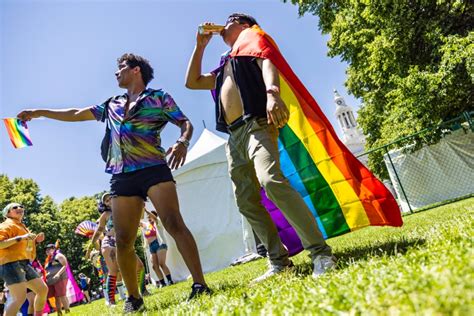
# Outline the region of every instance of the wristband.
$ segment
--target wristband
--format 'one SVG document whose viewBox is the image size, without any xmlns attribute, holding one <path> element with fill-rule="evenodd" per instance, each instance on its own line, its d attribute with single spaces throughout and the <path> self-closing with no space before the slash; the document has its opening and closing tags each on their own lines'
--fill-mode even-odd
<svg viewBox="0 0 474 316">
<path fill-rule="evenodd" d="M 189 140 L 188 140 L 184 137 L 180 137 L 177 141 L 177 143 L 180 143 L 184 145 L 186 149 L 187 148 L 189 147 Z"/>
<path fill-rule="evenodd" d="M 274 94 L 279 95 L 280 93 L 280 89 L 279 87 L 275 85 L 271 85 L 268 89 L 267 87 L 266 93 L 269 94 Z"/>
</svg>

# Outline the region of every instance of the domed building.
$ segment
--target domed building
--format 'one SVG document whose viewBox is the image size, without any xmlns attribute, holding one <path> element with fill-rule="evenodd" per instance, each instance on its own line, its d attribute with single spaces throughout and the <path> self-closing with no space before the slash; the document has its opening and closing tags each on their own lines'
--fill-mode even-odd
<svg viewBox="0 0 474 316">
<path fill-rule="evenodd" d="M 336 109 L 335 114 L 336 116 L 343 134 L 341 140 L 355 156 L 357 156 L 363 153 L 365 149 L 365 137 L 361 130 L 359 129 L 353 113 L 353 110 L 351 106 L 347 105 L 343 97 L 334 89 L 334 101 L 336 105 Z M 357 158 L 365 165 L 367 165 L 367 159 L 368 159 L 367 155 Z"/>
</svg>

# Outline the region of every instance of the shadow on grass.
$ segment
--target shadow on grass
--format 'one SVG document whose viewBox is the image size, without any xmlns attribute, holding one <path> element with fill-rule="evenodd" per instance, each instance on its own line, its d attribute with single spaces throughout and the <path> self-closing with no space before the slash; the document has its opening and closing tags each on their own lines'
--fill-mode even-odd
<svg viewBox="0 0 474 316">
<path fill-rule="evenodd" d="M 338 269 L 342 269 L 357 261 L 367 260 L 369 258 L 387 256 L 393 256 L 406 253 L 411 248 L 424 244 L 426 240 L 422 238 L 418 239 L 399 241 L 394 241 L 363 247 L 355 247 L 342 252 L 334 253 L 334 255 L 337 259 L 337 265 Z M 311 274 L 313 268 L 311 263 L 305 263 L 295 267 L 295 272 L 302 275 Z"/>
<path fill-rule="evenodd" d="M 147 304 L 147 312 L 157 311 L 161 311 L 170 307 L 178 305 L 182 303 L 186 303 L 190 291 L 179 295 L 175 295 L 173 299 L 162 302 L 158 302 L 153 305 Z M 233 282 L 222 282 L 218 284 L 212 283 L 210 286 L 214 294 L 228 291 L 232 291 L 237 288 L 242 287 L 242 284 L 238 281 Z"/>
</svg>

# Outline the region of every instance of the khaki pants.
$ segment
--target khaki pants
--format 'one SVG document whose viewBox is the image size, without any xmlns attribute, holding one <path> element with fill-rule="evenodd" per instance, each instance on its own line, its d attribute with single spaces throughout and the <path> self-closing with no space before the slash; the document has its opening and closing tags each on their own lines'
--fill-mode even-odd
<svg viewBox="0 0 474 316">
<path fill-rule="evenodd" d="M 268 251 L 270 260 L 274 265 L 288 265 L 288 254 L 279 237 L 277 229 L 268 212 L 261 203 L 260 188 L 264 188 L 268 197 L 283 213 L 300 238 L 305 249 L 309 251 L 313 260 L 316 255 L 331 255 L 331 249 L 326 243 L 311 212 L 299 194 L 291 186 L 280 170 L 279 155 L 277 142 L 278 136 L 278 130 L 272 125 L 267 125 L 266 119 L 254 119 L 232 132 L 226 145 L 226 150 L 229 167 L 229 171 L 233 184 L 237 204 L 241 213 L 245 216 L 255 232 L 264 244 Z"/>
</svg>

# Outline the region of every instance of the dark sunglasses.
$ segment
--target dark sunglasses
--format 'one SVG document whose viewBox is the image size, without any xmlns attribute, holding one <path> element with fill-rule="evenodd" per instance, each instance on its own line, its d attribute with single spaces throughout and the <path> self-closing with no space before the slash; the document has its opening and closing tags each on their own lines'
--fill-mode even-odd
<svg viewBox="0 0 474 316">
<path fill-rule="evenodd" d="M 16 210 L 17 209 L 21 209 L 19 208 L 23 209 L 25 208 L 21 205 L 17 205 L 15 206 L 14 206 L 10 209 Z"/>
</svg>

